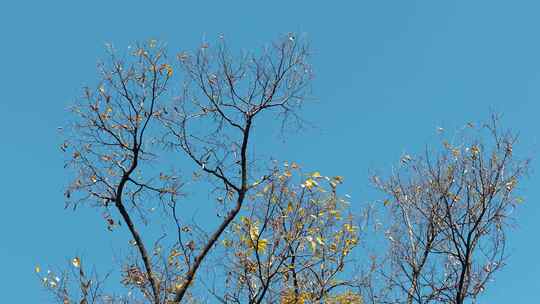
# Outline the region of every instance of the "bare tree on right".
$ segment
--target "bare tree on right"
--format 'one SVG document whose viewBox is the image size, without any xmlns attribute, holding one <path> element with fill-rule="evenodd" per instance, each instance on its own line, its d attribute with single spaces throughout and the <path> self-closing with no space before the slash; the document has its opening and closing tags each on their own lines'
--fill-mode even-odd
<svg viewBox="0 0 540 304">
<path fill-rule="evenodd" d="M 386 213 L 390 220 L 385 235 L 388 251 L 378 262 L 378 267 L 373 267 L 369 280 L 364 281 L 364 301 L 375 303 L 447 303 L 458 304 L 474 302 L 484 290 L 495 273 L 505 265 L 506 232 L 512 224 L 512 211 L 523 199 L 516 195 L 517 184 L 527 172 L 529 161 L 516 158 L 512 152 L 518 137 L 511 132 L 500 130 L 498 117 L 494 115 L 490 122 L 478 128 L 469 123 L 459 135 L 457 142 L 442 141 L 443 148 L 436 152 L 427 150 L 424 156 L 414 157 L 407 155 L 402 158 L 400 167 L 389 178 L 372 177 L 374 184 L 388 196 L 383 202 L 388 209 Z"/>
</svg>

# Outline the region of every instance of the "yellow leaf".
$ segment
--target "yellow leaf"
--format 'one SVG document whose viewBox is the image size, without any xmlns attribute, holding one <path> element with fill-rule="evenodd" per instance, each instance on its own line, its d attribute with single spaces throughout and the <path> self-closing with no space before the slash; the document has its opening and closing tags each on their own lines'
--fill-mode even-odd
<svg viewBox="0 0 540 304">
<path fill-rule="evenodd" d="M 251 223 L 250 219 L 244 216 L 242 216 L 241 215 L 240 220 L 244 225 L 250 225 L 250 221 Z"/>
<path fill-rule="evenodd" d="M 334 179 L 337 183 L 342 183 L 344 179 L 342 176 L 335 176 Z"/>
<path fill-rule="evenodd" d="M 289 200 L 287 208 L 287 213 L 289 214 L 293 213 L 293 207 L 291 202 Z"/>
<path fill-rule="evenodd" d="M 309 189 L 311 189 L 315 186 L 317 186 L 317 185 L 316 181 L 310 178 L 308 179 L 304 182 L 303 186 Z"/>
<path fill-rule="evenodd" d="M 348 232 L 352 233 L 357 232 L 355 231 L 359 228 L 356 226 L 354 226 L 350 224 L 347 223 L 343 225 L 344 229 Z"/>
<path fill-rule="evenodd" d="M 266 249 L 268 242 L 266 239 L 259 239 L 258 243 L 257 244 L 257 252 L 264 252 Z"/>
<path fill-rule="evenodd" d="M 78 257 L 74 257 L 72 260 L 72 265 L 77 268 L 81 267 L 80 266 L 80 258 Z"/>
<path fill-rule="evenodd" d="M 316 178 L 320 178 L 322 177 L 320 173 L 321 172 L 315 171 L 317 172 L 313 172 L 311 175 L 311 177 Z"/>
<path fill-rule="evenodd" d="M 170 77 L 173 75 L 173 70 L 171 66 L 167 64 L 166 66 L 167 72 L 167 76 Z"/>
<path fill-rule="evenodd" d="M 341 212 L 339 210 L 333 209 L 331 209 L 327 212 L 336 219 L 339 220 L 341 219 Z"/>
<path fill-rule="evenodd" d="M 252 225 L 249 230 L 250 236 L 252 240 L 256 240 L 258 238 L 259 234 L 259 229 L 256 225 Z"/>
</svg>

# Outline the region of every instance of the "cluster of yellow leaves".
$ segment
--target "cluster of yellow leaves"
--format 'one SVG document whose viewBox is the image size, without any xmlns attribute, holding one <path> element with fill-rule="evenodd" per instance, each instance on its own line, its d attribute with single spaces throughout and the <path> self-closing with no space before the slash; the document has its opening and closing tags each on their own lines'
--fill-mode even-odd
<svg viewBox="0 0 540 304">
<path fill-rule="evenodd" d="M 249 218 L 242 216 L 240 219 L 244 227 L 243 228 L 249 232 L 247 236 L 242 234 L 240 237 L 240 242 L 246 247 L 250 249 L 255 249 L 259 253 L 265 252 L 267 247 L 268 243 L 267 239 L 259 237 L 259 230 L 258 223 L 250 220 Z M 229 240 L 224 240 L 224 244 L 227 248 L 227 245 L 232 245 Z M 244 229 L 238 229 L 239 232 Z"/>
<path fill-rule="evenodd" d="M 320 172 L 316 171 L 311 174 L 304 182 L 301 186 L 301 187 L 309 189 L 307 190 L 312 190 L 315 186 L 320 192 L 325 192 L 325 191 L 321 186 L 320 188 L 319 182 L 316 181 L 322 179 L 323 179 L 327 180 L 332 188 L 336 188 L 339 183 L 340 185 L 343 181 L 343 177 L 339 176 L 336 176 L 332 178 L 324 176 L 321 175 Z"/>
<path fill-rule="evenodd" d="M 311 302 L 312 297 L 309 293 L 305 292 L 302 292 L 296 296 L 293 290 L 288 290 L 284 292 L 283 293 L 281 297 L 281 304 L 302 304 L 309 303 L 310 300 Z"/>
<path fill-rule="evenodd" d="M 347 256 L 358 243 L 358 238 L 357 231 L 358 227 L 348 223 L 345 223 L 341 229 L 334 233 L 332 242 L 329 245 L 329 249 L 334 252 L 340 250 L 343 256 Z"/>
<path fill-rule="evenodd" d="M 362 297 L 359 295 L 350 291 L 349 291 L 344 292 L 344 293 L 332 296 L 326 298 L 324 302 L 326 304 L 362 304 L 363 302 Z"/>
<path fill-rule="evenodd" d="M 342 212 L 346 202 L 335 197 L 335 194 L 322 198 L 317 195 L 317 192 L 322 193 L 328 192 L 324 187 L 325 180 L 332 189 L 334 194 L 336 186 L 343 182 L 343 177 L 339 176 L 331 177 L 323 176 L 319 171 L 315 171 L 307 175 L 306 179 L 300 183 L 300 188 L 309 190 L 309 196 L 314 198 L 300 198 L 301 195 L 294 191 L 295 187 L 290 184 L 294 172 L 299 170 L 299 166 L 294 162 L 290 164 L 285 163 L 283 173 L 276 172 L 275 176 L 281 184 L 277 185 L 273 183 L 266 184 L 258 196 L 269 196 L 271 203 L 283 202 L 283 198 L 278 199 L 278 196 L 286 194 L 287 200 L 287 204 L 283 218 L 296 218 L 301 220 L 296 224 L 301 231 L 304 222 L 309 221 L 315 221 L 317 222 L 313 228 L 309 229 L 303 239 L 314 254 L 320 253 L 319 248 L 327 248 L 334 252 L 343 250 L 343 254 L 348 254 L 353 247 L 358 243 L 357 238 L 356 227 L 351 224 L 346 223 L 335 231 L 333 239 L 327 241 L 319 228 L 331 222 L 338 222 L 343 220 Z M 251 239 L 256 240 L 258 235 L 258 227 L 252 223 L 246 217 L 241 220 L 249 229 Z M 264 250 L 267 245 L 267 239 L 259 239 L 259 250 Z M 283 239 L 289 239 L 293 236 L 285 235 Z M 274 191 L 280 192 L 276 197 Z"/>
<path fill-rule="evenodd" d="M 323 303 L 326 304 L 362 304 L 363 302 L 362 297 L 359 295 L 350 291 L 343 292 L 345 293 L 325 297 Z M 301 292 L 296 296 L 293 290 L 286 290 L 281 297 L 281 304 L 305 304 L 315 300 L 310 293 L 306 292 Z"/>
<path fill-rule="evenodd" d="M 359 296 L 349 292 L 329 295 L 322 299 L 317 295 L 312 294 L 313 290 L 308 291 L 304 288 L 296 294 L 289 284 L 289 276 L 292 268 L 301 272 L 302 282 L 312 280 L 310 272 L 304 269 L 309 266 L 314 271 L 320 270 L 335 276 L 343 269 L 346 257 L 358 243 L 358 227 L 354 225 L 354 218 L 349 212 L 349 203 L 337 195 L 337 186 L 343 182 L 342 176 L 328 177 L 316 171 L 304 175 L 296 163 L 286 164 L 282 170 L 277 169 L 271 178 L 265 179 L 253 186 L 254 191 L 250 195 L 243 214 L 232 227 L 233 236 L 223 240 L 221 244 L 231 252 L 231 257 L 236 261 L 235 266 L 242 269 L 237 273 L 243 273 L 237 279 L 239 284 L 249 284 L 259 271 L 258 267 L 267 268 L 266 263 L 257 264 L 253 255 L 260 254 L 256 259 L 268 260 L 270 264 L 281 259 L 285 256 L 279 256 L 290 244 L 294 244 L 295 255 L 299 257 L 294 264 L 290 264 L 287 258 L 279 271 L 285 283 L 280 298 L 280 303 L 298 303 L 361 304 Z"/>
<path fill-rule="evenodd" d="M 317 186 L 318 186 L 318 184 L 314 179 L 310 178 L 309 178 L 301 185 L 304 187 L 310 190 L 314 187 Z"/>
</svg>

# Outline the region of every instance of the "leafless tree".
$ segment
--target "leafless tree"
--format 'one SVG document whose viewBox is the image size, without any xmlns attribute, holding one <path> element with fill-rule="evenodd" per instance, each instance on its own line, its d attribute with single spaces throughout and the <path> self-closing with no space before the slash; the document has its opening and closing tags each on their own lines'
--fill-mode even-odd
<svg viewBox="0 0 540 304">
<path fill-rule="evenodd" d="M 470 123 L 458 137 L 460 141 L 453 143 L 444 140 L 442 152 L 426 151 L 425 156 L 414 158 L 406 154 L 401 161 L 401 167 L 385 180 L 377 176 L 372 177 L 375 185 L 389 196 L 384 202 L 387 207 L 390 224 L 386 233 L 388 252 L 374 277 L 382 281 L 377 298 L 371 297 L 373 303 L 465 303 L 468 299 L 474 301 L 483 292 L 494 273 L 502 267 L 505 261 L 506 231 L 512 224 L 511 214 L 521 198 L 515 194 L 518 183 L 527 172 L 528 160 L 521 160 L 514 156 L 513 148 L 518 136 L 498 128 L 498 116 L 493 116 L 491 121 L 477 129 Z"/>
<path fill-rule="evenodd" d="M 162 200 L 167 196 L 177 197 L 181 184 L 176 180 L 163 180 L 156 176 L 142 176 L 141 169 L 156 158 L 149 141 L 151 129 L 162 112 L 160 106 L 170 78 L 172 74 L 172 67 L 168 64 L 164 49 L 153 41 L 148 44 L 138 45 L 127 59 L 119 58 L 114 49 L 109 46 L 110 62 L 99 65 L 101 81 L 96 89 L 85 88 L 83 99 L 71 109 L 77 118 L 68 130 L 67 139 L 61 148 L 69 153 L 69 159 L 66 165 L 75 172 L 75 177 L 65 194 L 68 200 L 68 205 L 74 208 L 83 203 L 90 203 L 103 210 L 109 229 L 118 224 L 111 215 L 111 207 L 117 210 L 128 229 L 139 252 L 139 262 L 143 265 L 144 283 L 139 284 L 140 291 L 155 303 L 160 303 L 163 297 L 158 277 L 153 270 L 153 263 L 146 243 L 136 225 L 135 216 L 145 220 L 150 203 Z"/>
<path fill-rule="evenodd" d="M 226 229 L 240 212 L 248 194 L 257 185 L 269 177 L 265 175 L 256 176 L 255 159 L 249 159 L 251 137 L 256 123 L 266 115 L 281 117 L 283 125 L 288 119 L 297 117 L 296 110 L 302 106 L 312 74 L 311 69 L 306 60 L 309 53 L 306 45 L 291 34 L 263 50 L 262 55 L 258 56 L 247 54 L 239 58 L 233 58 L 223 41 L 214 51 L 204 44 L 194 54 L 180 53 L 177 57 L 187 77 L 180 98 L 168 115 L 163 117 L 162 122 L 168 132 L 162 137 L 166 145 L 182 151 L 206 173 L 213 179 L 216 187 L 215 192 L 221 192 L 222 203 L 227 206 L 233 204 L 226 212 L 218 228 L 205 240 L 188 253 L 184 245 L 180 244 L 183 254 L 195 258 L 186 260 L 188 270 L 174 296 L 174 302 L 180 302 L 185 295 L 204 259 Z"/>
</svg>

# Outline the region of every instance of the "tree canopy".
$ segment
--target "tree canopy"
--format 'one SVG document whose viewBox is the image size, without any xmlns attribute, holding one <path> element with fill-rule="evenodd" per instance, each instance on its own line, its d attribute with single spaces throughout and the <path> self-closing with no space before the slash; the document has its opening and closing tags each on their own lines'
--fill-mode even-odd
<svg viewBox="0 0 540 304">
<path fill-rule="evenodd" d="M 222 37 L 215 45 L 202 44 L 193 52 L 181 51 L 171 57 L 164 44 L 154 40 L 138 44 L 121 53 L 109 46 L 107 60 L 99 64 L 99 84 L 85 88 L 83 96 L 73 105 L 61 149 L 66 155 L 66 168 L 72 179 L 65 192 L 67 208 L 92 207 L 102 214 L 108 230 L 128 230 L 131 251 L 109 275 L 102 276 L 90 267 L 91 257 L 73 257 L 67 269 L 55 271 L 36 270 L 44 286 L 58 303 L 336 303 L 471 303 L 488 287 L 494 273 L 506 264 L 506 230 L 512 225 L 512 211 L 522 200 L 515 190 L 527 172 L 528 161 L 514 155 L 517 136 L 501 127 L 497 115 L 478 127 L 470 123 L 450 140 L 442 133 L 441 147 L 433 147 L 416 156 L 405 155 L 389 175 L 372 175 L 373 186 L 380 190 L 381 199 L 355 209 L 347 197 L 340 193 L 343 176 L 324 176 L 316 168 L 304 169 L 300 160 L 284 161 L 277 155 L 267 160 L 256 153 L 252 138 L 262 126 L 271 125 L 285 136 L 303 125 L 302 108 L 310 102 L 312 73 L 309 45 L 302 36 L 287 34 L 255 53 L 233 54 Z M 218 214 L 210 228 L 188 213 L 182 201 L 194 191 L 201 191 Z M 377 235 L 383 237 L 382 245 L 369 241 Z M 362 254 L 369 251 L 377 253 L 365 259 Z M 119 276 L 117 284 L 106 283 Z M 187 160 L 192 167 L 183 168 Z"/>
</svg>

